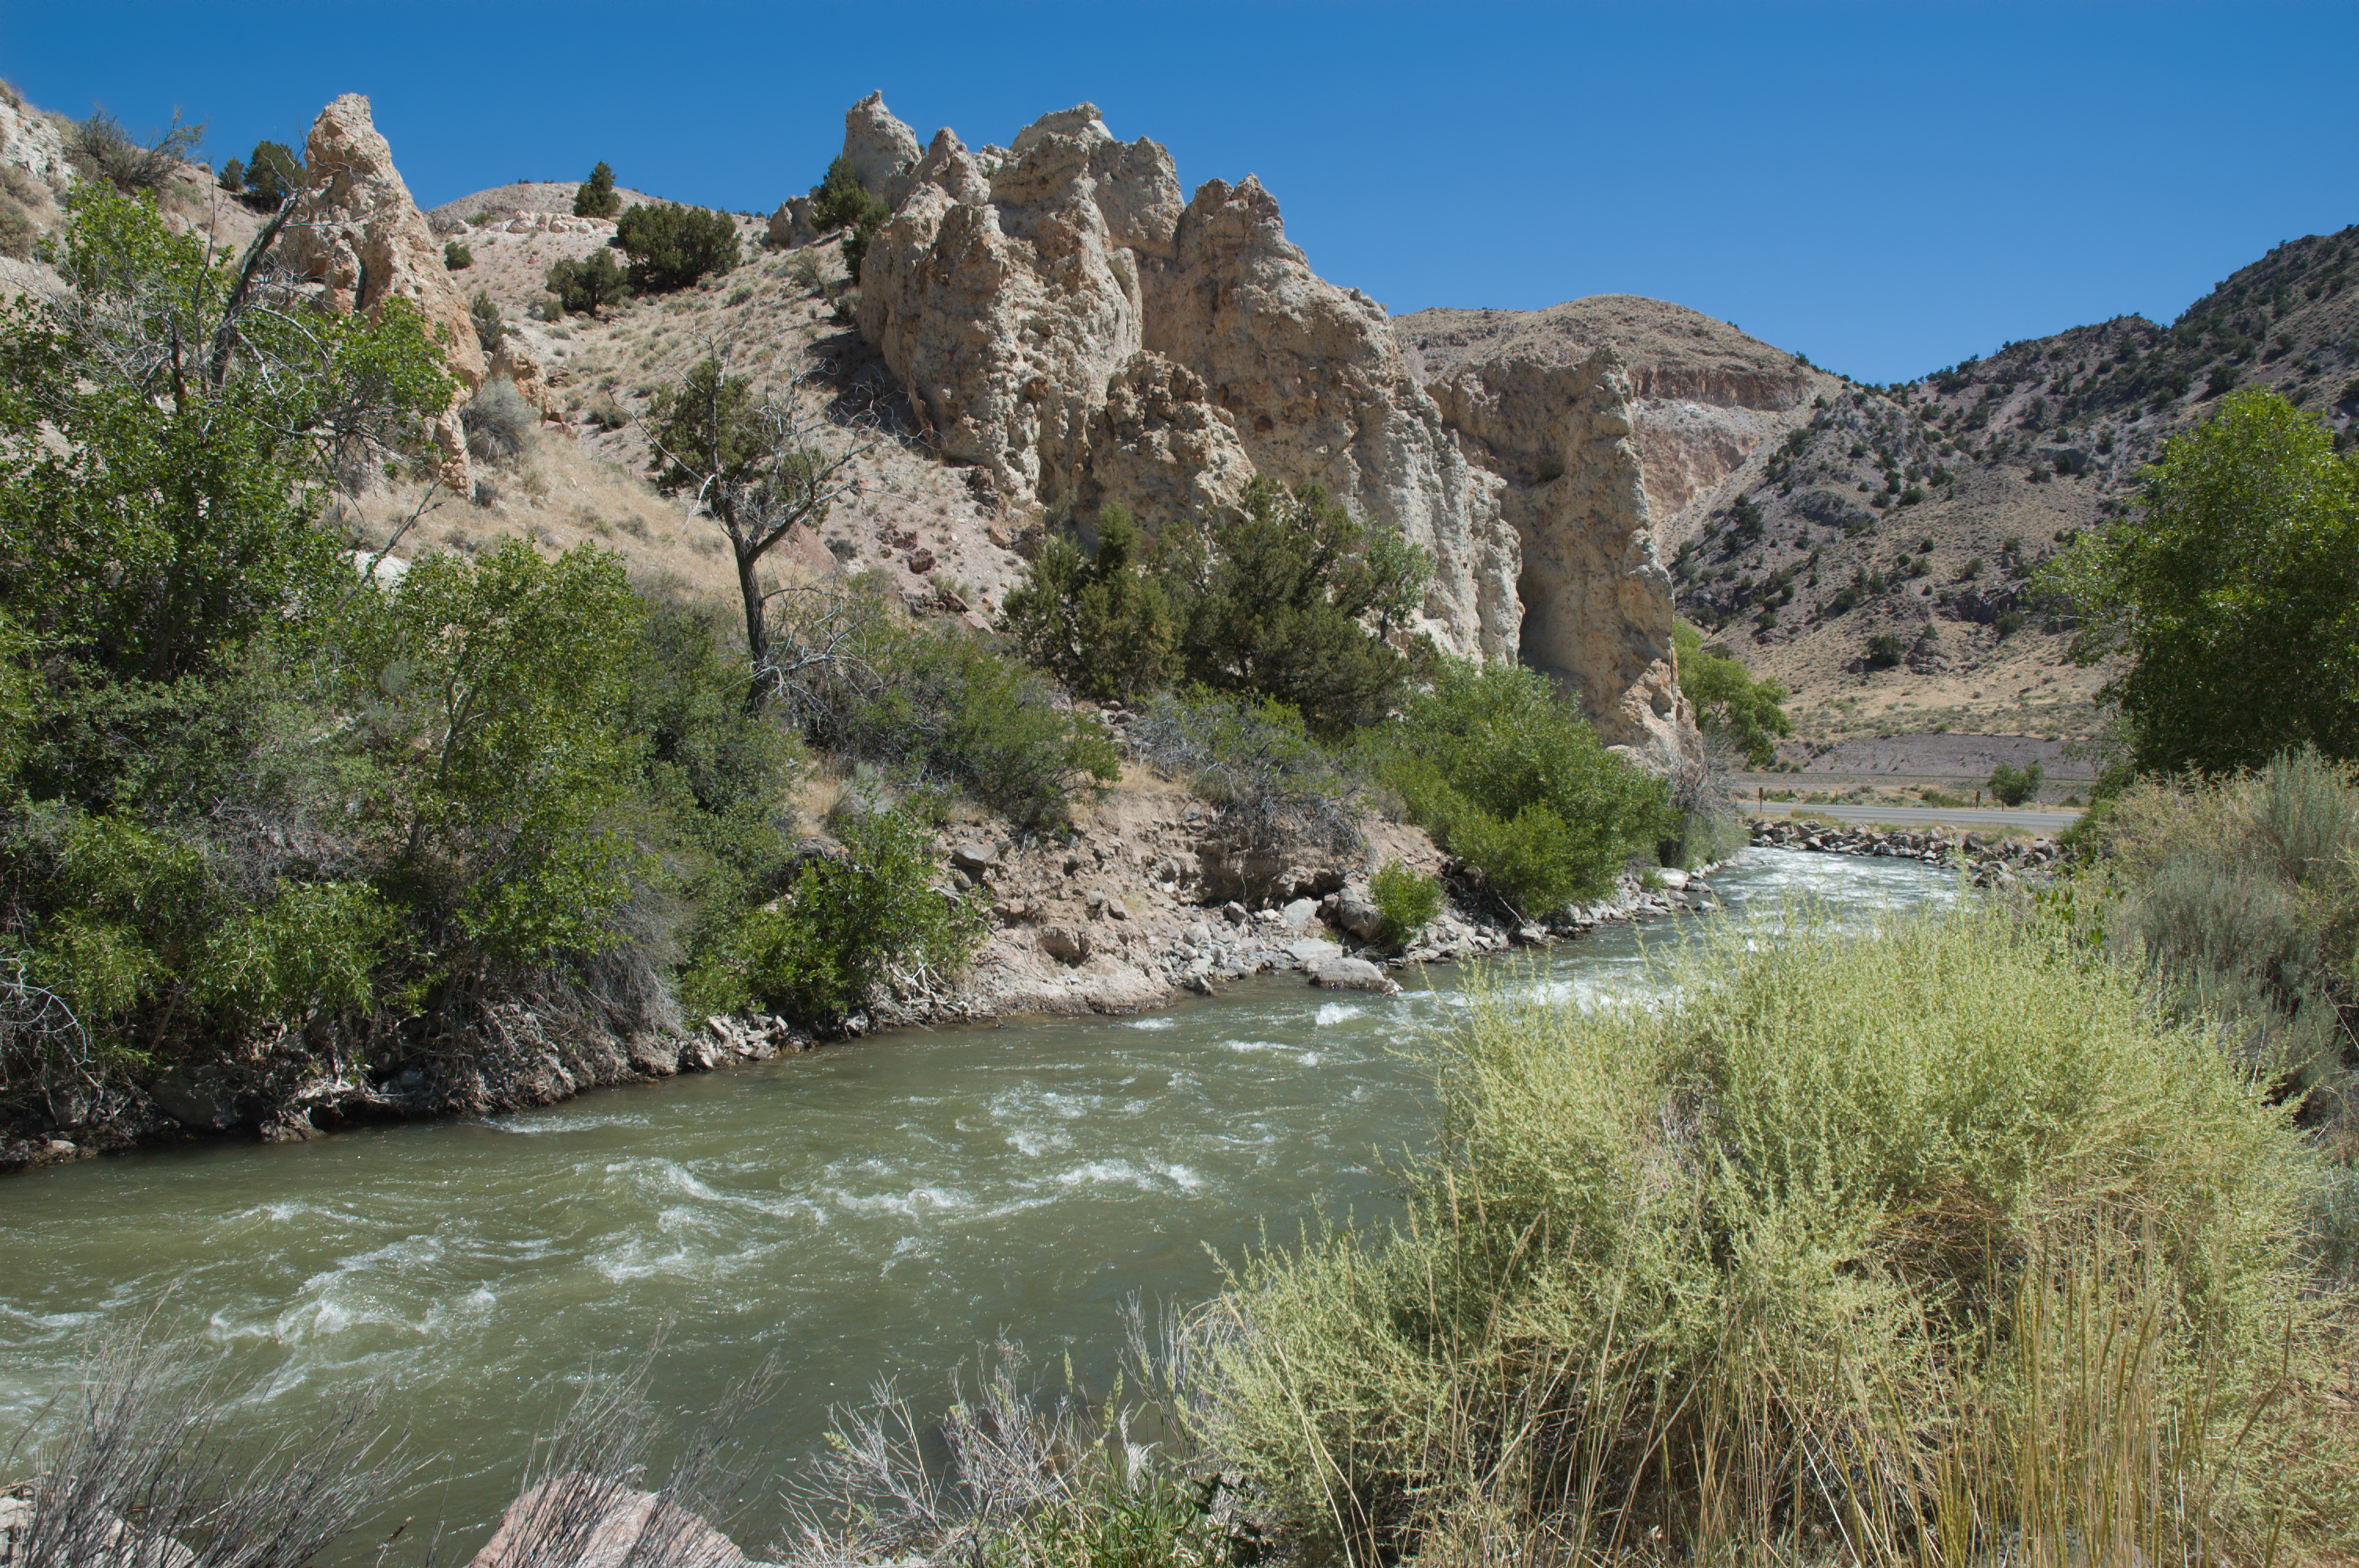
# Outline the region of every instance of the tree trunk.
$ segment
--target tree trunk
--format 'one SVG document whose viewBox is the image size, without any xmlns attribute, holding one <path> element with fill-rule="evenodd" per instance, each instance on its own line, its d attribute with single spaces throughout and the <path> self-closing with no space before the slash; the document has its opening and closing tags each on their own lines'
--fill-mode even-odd
<svg viewBox="0 0 2359 1568">
<path fill-rule="evenodd" d="M 766 694 L 766 609 L 758 578 L 759 553 L 750 549 L 747 544 L 733 539 L 745 618 L 749 659 L 749 677 L 745 707 L 749 716 L 758 716 L 765 704 Z"/>
</svg>

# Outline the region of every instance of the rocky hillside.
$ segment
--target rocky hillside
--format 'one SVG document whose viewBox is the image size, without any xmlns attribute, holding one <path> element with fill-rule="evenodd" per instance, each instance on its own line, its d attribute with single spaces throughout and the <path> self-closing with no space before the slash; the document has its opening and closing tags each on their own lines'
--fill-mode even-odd
<svg viewBox="0 0 2359 1568">
<path fill-rule="evenodd" d="M 746 264 L 698 287 L 569 319 L 547 308 L 546 270 L 612 243 L 614 222 L 572 218 L 567 184 L 500 186 L 419 212 L 359 98 L 339 100 L 312 129 L 297 262 L 332 307 L 368 309 L 402 296 L 450 330 L 462 382 L 512 379 L 545 417 L 516 449 L 468 446 L 455 418 L 444 421 L 437 485 L 401 473 L 356 476 L 342 514 L 356 546 L 471 550 L 505 533 L 559 547 L 592 538 L 698 594 L 732 586 L 718 531 L 649 489 L 640 420 L 653 394 L 714 351 L 772 393 L 794 387 L 875 438 L 851 497 L 774 558 L 780 581 L 874 570 L 913 611 L 989 624 L 1043 529 L 1119 500 L 1147 522 L 1227 508 L 1255 473 L 1319 483 L 1424 546 L 1437 561 L 1424 623 L 1446 646 L 1550 667 L 1580 691 L 1609 738 L 1669 756 L 1693 744 L 1669 665 L 1673 604 L 1727 650 L 1795 691 L 1799 761 L 1846 738 L 1959 730 L 2064 738 L 2088 733 L 2103 674 L 2067 665 L 2064 631 L 2027 613 L 2025 579 L 2061 541 L 2127 507 L 2138 469 L 2232 384 L 2272 384 L 2349 435 L 2359 395 L 2359 230 L 2291 242 L 2223 283 L 2168 328 L 2132 316 L 2021 344 L 1900 386 L 1859 386 L 1681 306 L 1621 295 L 1575 300 L 1538 312 L 1430 310 L 1401 318 L 1314 273 L 1260 185 L 1211 180 L 1184 199 L 1170 155 L 1152 140 L 1117 141 L 1089 104 L 1046 116 L 999 146 L 919 137 L 874 95 L 847 112 L 843 157 L 893 211 L 858 280 L 846 276 L 837 239 L 810 233 L 806 202 L 739 222 Z M 72 179 L 60 121 L 0 96 L 0 170 L 38 231 L 53 228 Z M 192 165 L 163 195 L 177 220 L 240 249 L 260 222 Z M 476 351 L 466 302 L 480 291 L 504 319 L 495 345 Z M 0 287 L 54 287 L 38 261 L 0 261 Z M 473 258 L 462 271 L 440 265 L 451 239 Z"/>
<path fill-rule="evenodd" d="M 2065 659 L 2066 631 L 2032 614 L 2024 589 L 2037 565 L 2076 532 L 2128 512 L 2140 469 L 2234 384 L 2267 384 L 2314 413 L 2349 444 L 2359 406 L 2359 229 L 2291 242 L 2222 283 L 2167 328 L 2133 316 L 2027 341 L 1893 387 L 1821 386 L 1780 440 L 1759 450 L 1664 536 L 1683 611 L 1756 669 L 1781 677 L 1795 691 L 1809 753 L 1845 736 L 1951 728 L 2066 737 L 2088 734 L 2097 722 L 2092 698 L 2107 672 L 2074 669 Z"/>
</svg>

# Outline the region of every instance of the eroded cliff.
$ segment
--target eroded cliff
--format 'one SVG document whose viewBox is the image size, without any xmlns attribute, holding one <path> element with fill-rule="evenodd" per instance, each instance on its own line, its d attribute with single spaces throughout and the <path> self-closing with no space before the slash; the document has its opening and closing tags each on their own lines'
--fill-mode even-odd
<svg viewBox="0 0 2359 1568">
<path fill-rule="evenodd" d="M 985 469 L 999 492 L 1018 503 L 1125 504 L 1150 525 L 1182 513 L 1220 513 L 1256 474 L 1316 484 L 1427 550 L 1435 561 L 1421 624 L 1446 649 L 1487 659 L 1524 658 L 1560 676 L 1580 693 L 1605 739 L 1666 762 L 1692 752 L 1695 732 L 1680 702 L 1672 657 L 1670 581 L 1655 559 L 1636 406 L 1645 395 L 1610 354 L 1469 361 L 1438 384 L 1376 302 L 1318 276 L 1286 233 L 1277 200 L 1256 179 L 1206 181 L 1185 202 L 1170 155 L 1153 140 L 1117 141 L 1090 104 L 1043 117 L 1002 148 L 971 149 L 945 129 L 905 174 L 897 150 L 914 146 L 874 97 L 847 115 L 846 158 L 895 209 L 861 272 L 860 324 L 947 457 Z"/>
</svg>

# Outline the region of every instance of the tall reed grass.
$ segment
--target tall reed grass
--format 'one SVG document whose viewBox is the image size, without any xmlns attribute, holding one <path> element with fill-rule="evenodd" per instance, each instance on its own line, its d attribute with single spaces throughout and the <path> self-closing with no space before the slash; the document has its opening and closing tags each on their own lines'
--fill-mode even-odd
<svg viewBox="0 0 2359 1568">
<path fill-rule="evenodd" d="M 1263 1483 L 1272 1520 L 1314 1557 L 1359 1563 L 1907 1561 L 1930 1564 L 2270 1561 L 2351 1546 L 2358 1516 L 2330 1375 L 2347 1301 L 2307 1268 L 2300 1244 L 2321 1164 L 2268 1087 L 2201 1022 L 2174 1022 L 2136 968 L 2099 957 L 2060 923 L 1980 905 L 1846 939 L 1806 920 L 1756 943 L 1735 935 L 1679 961 L 1660 1000 L 1556 1008 L 1503 982 L 1482 990 L 1440 1061 L 1441 1138 L 1405 1172 L 1408 1217 L 1379 1238 L 1332 1229 L 1251 1258 L 1199 1325 L 1207 1348 L 1205 1440 Z"/>
</svg>

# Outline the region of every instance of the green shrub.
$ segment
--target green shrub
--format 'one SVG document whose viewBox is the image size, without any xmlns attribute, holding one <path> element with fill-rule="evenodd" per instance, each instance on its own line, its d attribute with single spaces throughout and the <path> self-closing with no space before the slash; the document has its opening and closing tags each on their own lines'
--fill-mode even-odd
<svg viewBox="0 0 2359 1568">
<path fill-rule="evenodd" d="M 38 236 L 38 230 L 30 214 L 13 199 L 0 196 L 0 254 L 19 260 L 30 260 Z"/>
<path fill-rule="evenodd" d="M 1182 676 L 1209 689 L 1275 699 L 1297 709 L 1318 734 L 1337 737 L 1384 719 L 1431 649 L 1421 636 L 1406 654 L 1389 639 L 1407 625 L 1420 601 L 1431 560 L 1396 533 L 1362 524 L 1316 484 L 1289 490 L 1266 475 L 1248 484 L 1238 514 L 1210 524 L 1169 524 L 1158 541 L 1158 566 L 1184 617 L 1179 638 Z"/>
<path fill-rule="evenodd" d="M 1223 808 L 1223 826 L 1253 844 L 1308 844 L 1340 851 L 1358 846 L 1361 781 L 1310 735 L 1299 711 L 1272 698 L 1251 699 L 1197 689 L 1158 697 L 1130 726 L 1125 738 L 1140 761 L 1167 777 L 1183 781 L 1201 797 Z"/>
<path fill-rule="evenodd" d="M 978 899 L 955 895 L 939 884 L 930 835 L 915 813 L 896 808 L 857 814 L 842 827 L 842 854 L 808 860 L 785 898 L 748 917 L 724 953 L 692 979 L 693 992 L 709 1001 L 728 1002 L 740 996 L 799 1023 L 822 1030 L 837 1025 L 894 979 L 937 981 L 958 974 L 989 929 L 988 916 Z"/>
<path fill-rule="evenodd" d="M 1444 660 L 1429 688 L 1410 696 L 1399 723 L 1364 733 L 1359 742 L 1376 776 L 1400 795 L 1411 816 L 1519 914 L 1538 917 L 1605 892 L 1632 856 L 1648 855 L 1673 826 L 1665 785 L 1604 749 L 1585 717 L 1554 689 L 1545 676 L 1523 667 Z"/>
<path fill-rule="evenodd" d="M 2008 806 L 2020 806 L 2033 797 L 2042 784 L 2043 771 L 2039 763 L 2034 762 L 2019 769 L 2003 762 L 1995 766 L 1985 785 L 1995 800 Z"/>
<path fill-rule="evenodd" d="M 2342 1010 L 2353 1000 L 2359 970 L 2359 774 L 2309 750 L 2280 756 L 2253 773 L 2206 782 L 2138 780 L 2121 784 L 2093 806 L 2075 833 L 2093 858 L 2086 885 L 2107 895 L 2101 913 L 2107 936 L 2126 957 L 2152 965 L 2181 1010 L 2205 1008 L 2234 1018 L 2246 1052 L 2267 1073 L 2340 1099 L 2348 1065 Z"/>
<path fill-rule="evenodd" d="M 1383 921 L 1376 938 L 1381 946 L 1397 949 L 1438 915 L 1444 901 L 1440 879 L 1413 871 L 1397 858 L 1386 862 L 1371 880 L 1370 891 Z"/>
<path fill-rule="evenodd" d="M 478 289 L 470 302 L 469 317 L 480 346 L 487 355 L 496 351 L 504 335 L 505 326 L 498 308 L 484 290 Z"/>
<path fill-rule="evenodd" d="M 614 172 L 607 163 L 600 161 L 594 167 L 588 179 L 578 187 L 573 200 L 572 211 L 576 217 L 614 218 L 621 210 L 621 199 L 615 189 Z"/>
<path fill-rule="evenodd" d="M 826 649 L 822 656 L 802 661 L 789 654 L 777 704 L 822 749 L 875 764 L 901 784 L 957 790 L 1028 828 L 1063 822 L 1077 790 L 1117 778 L 1120 759 L 1106 728 L 1093 716 L 1070 710 L 1040 676 L 959 628 L 915 628 L 895 622 L 874 594 L 860 593 L 849 602 L 821 595 L 781 613 L 773 647 Z"/>
<path fill-rule="evenodd" d="M 2201 1027 L 2164 1022 L 2132 971 L 2092 960 L 2052 926 L 1980 905 L 1851 938 L 1807 924 L 1690 953 L 1645 1000 L 1564 1005 L 1531 987 L 1479 987 L 1463 1030 L 1443 1048 L 1437 1134 L 1405 1163 L 1408 1219 L 1380 1233 L 1327 1232 L 1252 1257 L 1199 1326 L 1212 1365 L 1211 1444 L 1264 1487 L 1273 1524 L 1316 1557 L 1484 1563 L 1645 1553 L 1675 1561 L 1745 1561 L 1789 1542 L 1843 1538 L 1867 1561 L 1921 1561 L 1993 1537 L 2034 1559 L 2239 1557 L 2347 1541 L 2356 1521 L 2326 1406 L 2291 1393 L 2332 1373 L 2332 1321 L 2348 1298 L 2319 1302 L 2297 1246 L 2316 1184 L 2299 1134 Z"/>
<path fill-rule="evenodd" d="M 447 271 L 463 270 L 473 265 L 471 249 L 459 240 L 453 239 L 447 242 L 444 248 L 444 259 Z"/>
<path fill-rule="evenodd" d="M 662 293 L 691 286 L 708 275 L 728 273 L 739 264 L 740 249 L 735 223 L 727 213 L 666 203 L 632 206 L 619 220 L 615 238 L 630 261 L 627 278 L 635 288 Z"/>
<path fill-rule="evenodd" d="M 1002 623 L 1026 658 L 1082 697 L 1134 699 L 1163 687 L 1176 663 L 1179 617 L 1161 581 L 1139 569 L 1140 533 L 1123 508 L 1109 504 L 1099 513 L 1095 555 L 1086 555 L 1073 539 L 1060 535 L 1047 541 L 1021 583 L 1006 596 Z"/>
<path fill-rule="evenodd" d="M 106 181 L 122 194 L 158 190 L 191 157 L 203 136 L 203 124 L 183 125 L 176 110 L 172 125 L 150 144 L 138 141 L 112 115 L 99 109 L 86 119 L 71 124 L 65 137 L 68 162 L 86 178 Z"/>
<path fill-rule="evenodd" d="M 615 262 L 612 251 L 603 246 L 582 260 L 561 259 L 549 267 L 545 280 L 548 290 L 560 300 L 566 311 L 597 314 L 607 305 L 629 297 L 630 286 L 625 270 Z"/>
<path fill-rule="evenodd" d="M 1907 648 L 1898 635 L 1888 633 L 1876 633 L 1868 639 L 1864 663 L 1869 669 L 1890 668 L 1899 664 L 1906 654 Z"/>
</svg>

